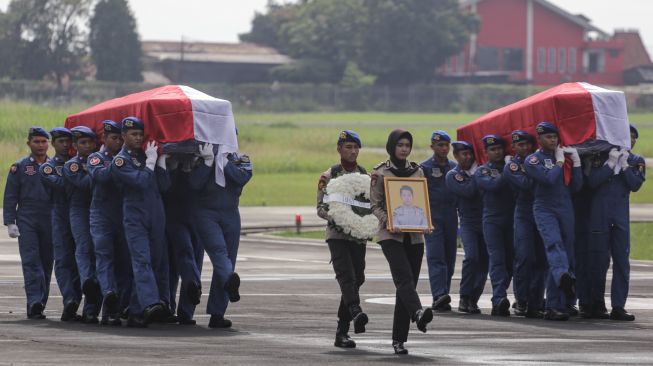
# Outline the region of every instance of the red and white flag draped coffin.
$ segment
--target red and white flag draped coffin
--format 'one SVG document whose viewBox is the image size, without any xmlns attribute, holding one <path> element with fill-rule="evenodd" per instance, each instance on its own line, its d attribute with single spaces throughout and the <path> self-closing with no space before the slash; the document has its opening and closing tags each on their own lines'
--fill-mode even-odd
<svg viewBox="0 0 653 366">
<path fill-rule="evenodd" d="M 486 159 L 481 139 L 487 134 L 497 134 L 507 141 L 506 148 L 510 151 L 511 132 L 518 128 L 536 136 L 535 127 L 539 122 L 546 121 L 556 124 L 560 133 L 561 145 L 577 145 L 603 141 L 615 146 L 630 149 L 630 136 L 626 100 L 623 92 L 604 89 L 587 83 L 573 82 L 563 84 L 489 113 L 457 129 L 457 139 L 466 141 L 473 145 L 478 159 L 483 164 Z"/>
<path fill-rule="evenodd" d="M 141 118 L 145 125 L 145 141 L 155 140 L 160 143 L 169 143 L 180 142 L 194 139 L 198 141 L 221 145 L 223 152 L 234 152 L 238 150 L 235 122 L 230 102 L 212 97 L 190 87 L 177 85 L 170 85 L 137 93 L 106 101 L 79 113 L 69 116 L 66 120 L 65 127 L 70 128 L 82 125 L 93 129 L 99 136 L 103 136 L 102 121 L 107 120 L 113 120 L 119 123 L 124 117 L 133 116 Z"/>
</svg>

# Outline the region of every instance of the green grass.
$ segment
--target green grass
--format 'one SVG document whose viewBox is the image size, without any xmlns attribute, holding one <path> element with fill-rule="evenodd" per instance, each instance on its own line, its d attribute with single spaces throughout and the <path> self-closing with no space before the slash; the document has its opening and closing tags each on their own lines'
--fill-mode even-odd
<svg viewBox="0 0 653 366">
<path fill-rule="evenodd" d="M 299 234 L 296 233 L 296 231 L 287 231 L 274 233 L 274 235 L 290 238 L 301 239 L 318 239 L 325 240 L 325 230 L 320 230 L 318 231 L 303 231 Z"/>
<path fill-rule="evenodd" d="M 411 160 L 420 161 L 430 155 L 429 142 L 431 131 L 442 128 L 455 137 L 455 128 L 473 120 L 479 115 L 473 114 L 379 113 L 241 113 L 235 111 L 237 124 L 240 132 L 239 139 L 241 151 L 250 155 L 254 165 L 254 177 L 245 189 L 241 201 L 243 205 L 313 205 L 318 178 L 322 172 L 338 161 L 335 144 L 338 133 L 344 129 L 355 129 L 362 137 L 363 145 L 358 162 L 369 170 L 377 163 L 386 159 L 385 144 L 388 134 L 392 129 L 401 127 L 412 131 L 415 141 Z M 56 107 L 24 103 L 0 102 L 0 190 L 3 191 L 9 166 L 19 158 L 27 154 L 25 143 L 27 129 L 32 125 L 38 125 L 47 129 L 64 124 L 65 116 L 82 110 L 88 106 Z M 631 119 L 640 128 L 640 139 L 635 150 L 640 154 L 653 157 L 653 114 L 632 114 Z M 653 185 L 645 184 L 641 191 L 632 196 L 632 201 L 639 203 L 648 202 L 653 204 Z"/>
</svg>

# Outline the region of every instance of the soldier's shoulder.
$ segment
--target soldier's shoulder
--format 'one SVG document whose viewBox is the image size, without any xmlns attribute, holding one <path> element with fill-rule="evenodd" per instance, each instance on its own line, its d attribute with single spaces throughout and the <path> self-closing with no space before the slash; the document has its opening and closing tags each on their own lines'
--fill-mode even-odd
<svg viewBox="0 0 653 366">
<path fill-rule="evenodd" d="M 534 153 L 526 157 L 525 162 L 529 165 L 536 165 L 540 164 L 541 161 L 540 154 L 537 152 Z"/>
<path fill-rule="evenodd" d="M 419 165 L 422 167 L 431 167 L 433 159 L 434 158 L 428 158 L 419 163 Z"/>
<path fill-rule="evenodd" d="M 380 162 L 373 167 L 373 171 L 377 172 L 381 172 L 385 170 L 390 168 L 390 162 L 391 161 L 388 160 Z"/>
</svg>

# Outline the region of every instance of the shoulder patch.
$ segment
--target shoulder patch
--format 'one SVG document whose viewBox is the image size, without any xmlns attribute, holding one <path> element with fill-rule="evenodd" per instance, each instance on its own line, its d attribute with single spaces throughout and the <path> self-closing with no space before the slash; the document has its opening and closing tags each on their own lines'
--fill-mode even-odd
<svg viewBox="0 0 653 366">
<path fill-rule="evenodd" d="M 509 166 L 510 171 L 515 172 L 516 172 L 520 169 L 519 168 L 518 164 L 514 163 L 511 163 Z"/>
<path fill-rule="evenodd" d="M 114 159 L 114 164 L 118 167 L 120 168 L 121 167 L 124 165 L 124 159 L 119 157 L 118 157 Z"/>
<path fill-rule="evenodd" d="M 37 172 L 33 165 L 27 165 L 25 168 L 25 174 L 29 176 L 32 176 L 37 173 Z"/>
<path fill-rule="evenodd" d="M 53 169 L 50 165 L 46 165 L 43 169 L 43 173 L 47 175 L 49 175 L 53 173 Z"/>
<path fill-rule="evenodd" d="M 457 173 L 454 177 L 456 181 L 461 182 L 465 181 L 464 180 L 464 177 L 461 175 L 463 174 Z"/>
<path fill-rule="evenodd" d="M 11 174 L 15 174 L 16 173 L 18 168 L 17 165 L 18 164 L 12 164 L 10 168 L 10 172 Z"/>
<path fill-rule="evenodd" d="M 373 168 L 374 170 L 378 169 L 384 165 L 385 164 L 386 164 L 385 160 L 384 162 L 381 162 L 374 166 Z"/>
<path fill-rule="evenodd" d="M 89 164 L 92 166 L 96 166 L 100 164 L 101 163 L 101 159 L 99 157 L 95 156 L 89 160 Z"/>
<path fill-rule="evenodd" d="M 72 163 L 69 168 L 71 172 L 75 173 L 79 171 L 79 164 L 77 163 Z"/>
<path fill-rule="evenodd" d="M 540 161 L 538 157 L 536 156 L 531 156 L 533 157 L 529 158 L 529 164 L 534 165 L 540 164 L 539 163 Z"/>
</svg>

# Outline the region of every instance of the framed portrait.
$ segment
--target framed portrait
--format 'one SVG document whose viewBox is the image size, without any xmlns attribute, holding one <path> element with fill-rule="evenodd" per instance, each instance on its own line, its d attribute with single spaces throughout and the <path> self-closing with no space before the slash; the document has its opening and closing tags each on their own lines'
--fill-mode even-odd
<svg viewBox="0 0 653 366">
<path fill-rule="evenodd" d="M 427 183 L 426 178 L 416 178 L 384 177 L 384 183 L 388 221 L 387 226 L 388 230 L 398 229 L 402 232 L 422 232 L 427 229 L 432 229 L 428 192 Z"/>
</svg>

